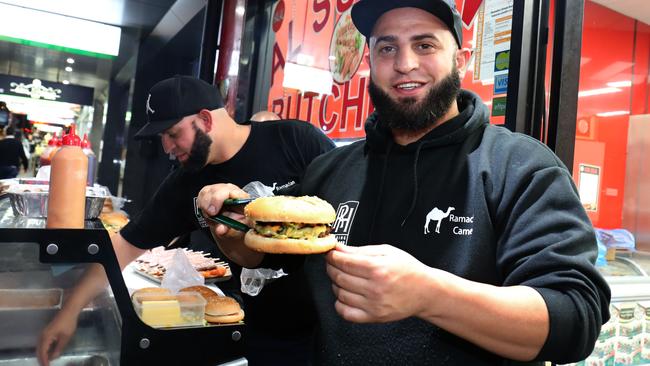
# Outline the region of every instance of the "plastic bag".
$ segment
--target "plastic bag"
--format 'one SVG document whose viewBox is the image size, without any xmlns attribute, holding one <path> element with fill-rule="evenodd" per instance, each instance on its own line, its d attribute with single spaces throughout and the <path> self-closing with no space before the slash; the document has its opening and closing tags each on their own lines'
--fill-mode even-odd
<svg viewBox="0 0 650 366">
<path fill-rule="evenodd" d="M 254 181 L 245 185 L 242 190 L 249 194 L 251 198 L 257 198 L 261 197 L 274 196 L 273 187 L 269 187 L 258 181 Z"/>
<path fill-rule="evenodd" d="M 191 286 L 204 285 L 205 281 L 204 277 L 193 267 L 186 255 L 182 249 L 176 249 L 175 253 L 173 256 L 171 264 L 167 267 L 161 283 L 161 287 L 169 289 L 173 294 L 177 293 L 180 289 Z"/>
<path fill-rule="evenodd" d="M 259 294 L 266 283 L 276 279 L 288 275 L 281 269 L 277 271 L 272 269 L 260 268 L 254 269 L 242 268 L 241 277 L 241 291 L 251 296 L 255 296 Z"/>
<path fill-rule="evenodd" d="M 243 268 L 240 276 L 241 284 L 241 291 L 251 296 L 255 296 L 259 294 L 263 288 L 265 284 L 283 276 L 288 275 L 281 269 L 277 271 L 272 269 L 262 268 L 251 269 Z M 274 196 L 273 187 L 269 187 L 258 181 L 254 181 L 249 183 L 241 189 L 246 192 L 253 198 Z"/>
<path fill-rule="evenodd" d="M 595 230 L 598 241 L 602 243 L 605 247 L 609 248 L 629 250 L 634 251 L 635 249 L 635 239 L 632 233 L 627 230 L 623 229 L 600 229 L 596 228 Z"/>
</svg>

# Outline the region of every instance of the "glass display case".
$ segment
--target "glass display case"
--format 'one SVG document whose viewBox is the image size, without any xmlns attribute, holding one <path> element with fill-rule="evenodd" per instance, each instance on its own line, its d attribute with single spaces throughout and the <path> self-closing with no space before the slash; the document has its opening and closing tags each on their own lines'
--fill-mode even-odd
<svg viewBox="0 0 650 366">
<path fill-rule="evenodd" d="M 84 308 L 79 317 L 77 329 L 61 356 L 51 365 L 146 365 L 150 364 L 241 365 L 247 364 L 243 357 L 244 335 L 244 323 L 154 329 L 142 322 L 135 312 L 107 232 L 99 221 L 86 221 L 86 229 L 45 229 L 45 220 L 14 216 L 8 199 L 0 199 L 0 320 L 3 330 L 0 334 L 0 365 L 37 365 L 35 351 L 40 333 L 60 309 L 89 266 L 100 264 L 109 280 L 109 287 Z"/>
<path fill-rule="evenodd" d="M 618 251 L 613 260 L 608 260 L 606 265 L 597 267 L 605 277 L 610 286 L 612 295 L 610 309 L 611 318 L 608 323 L 604 324 L 593 352 L 587 359 L 571 365 L 583 366 L 624 365 L 650 365 L 650 275 L 650 253 L 641 251 Z"/>
</svg>

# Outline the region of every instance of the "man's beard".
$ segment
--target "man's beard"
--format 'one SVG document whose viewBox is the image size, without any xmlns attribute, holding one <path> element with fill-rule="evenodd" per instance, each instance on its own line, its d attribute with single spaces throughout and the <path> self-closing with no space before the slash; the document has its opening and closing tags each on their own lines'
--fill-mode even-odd
<svg viewBox="0 0 650 366">
<path fill-rule="evenodd" d="M 180 166 L 185 170 L 191 172 L 196 172 L 203 168 L 206 165 L 212 140 L 208 135 L 197 127 L 193 122 L 192 126 L 195 132 L 195 136 L 188 159 Z"/>
<path fill-rule="evenodd" d="M 371 77 L 369 87 L 369 94 L 381 121 L 389 128 L 415 132 L 424 130 L 434 124 L 442 117 L 446 114 L 453 102 L 457 97 L 460 90 L 461 82 L 460 77 L 454 65 L 451 73 L 432 87 L 422 101 L 418 103 L 415 98 L 409 97 L 402 98 L 395 100 L 377 86 Z"/>
</svg>

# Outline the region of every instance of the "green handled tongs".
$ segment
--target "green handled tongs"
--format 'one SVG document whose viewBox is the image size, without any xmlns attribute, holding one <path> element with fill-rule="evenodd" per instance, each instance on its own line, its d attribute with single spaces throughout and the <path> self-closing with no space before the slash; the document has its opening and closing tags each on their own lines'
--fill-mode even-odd
<svg viewBox="0 0 650 366">
<path fill-rule="evenodd" d="M 207 218 L 210 220 L 218 223 L 223 224 L 231 228 L 239 231 L 246 232 L 251 229 L 247 225 L 241 222 L 220 214 Z M 223 204 L 224 206 L 228 205 L 229 206 L 246 204 L 255 199 L 252 198 L 245 199 L 228 199 L 224 200 Z"/>
</svg>

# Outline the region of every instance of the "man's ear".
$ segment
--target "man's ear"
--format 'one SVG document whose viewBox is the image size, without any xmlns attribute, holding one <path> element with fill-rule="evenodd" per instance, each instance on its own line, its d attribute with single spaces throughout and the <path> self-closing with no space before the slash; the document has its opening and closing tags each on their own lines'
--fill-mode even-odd
<svg viewBox="0 0 650 366">
<path fill-rule="evenodd" d="M 212 128 L 213 118 L 212 120 L 212 115 L 210 111 L 206 109 L 203 109 L 199 112 L 198 117 L 203 121 L 206 131 L 204 132 L 210 132 Z"/>
<path fill-rule="evenodd" d="M 456 51 L 456 62 L 457 70 L 461 79 L 463 79 L 469 65 L 470 60 L 472 52 L 469 48 L 461 48 Z"/>
</svg>

